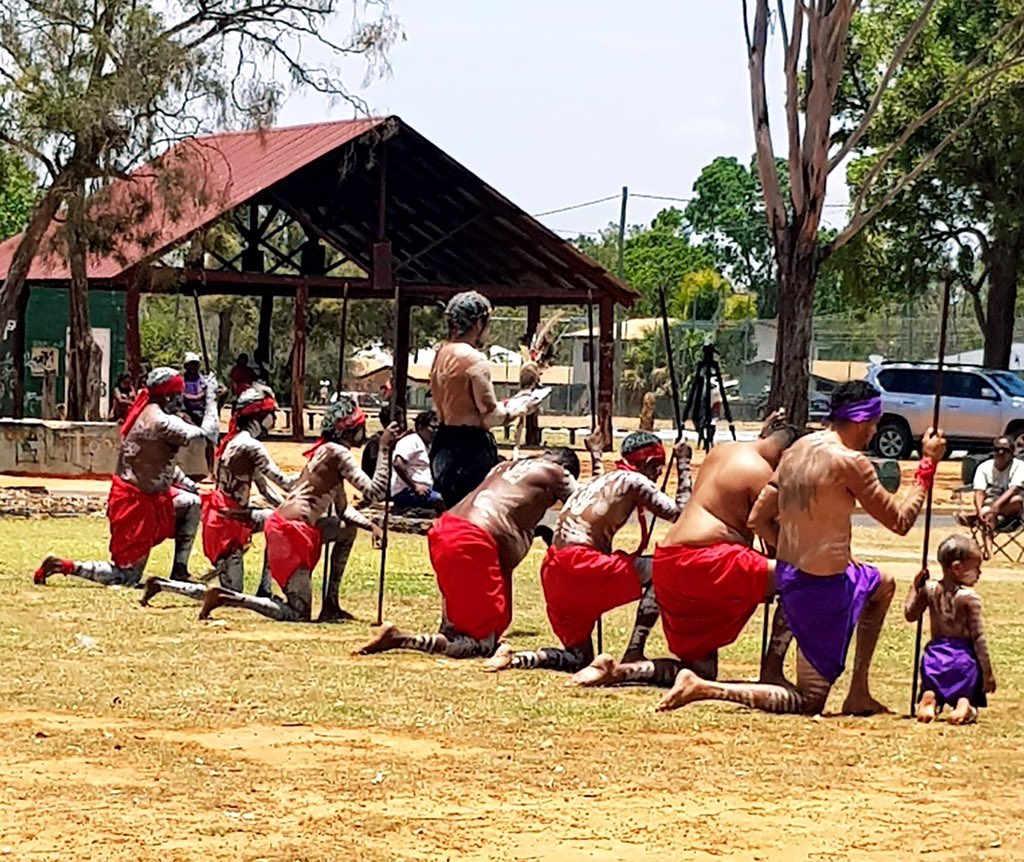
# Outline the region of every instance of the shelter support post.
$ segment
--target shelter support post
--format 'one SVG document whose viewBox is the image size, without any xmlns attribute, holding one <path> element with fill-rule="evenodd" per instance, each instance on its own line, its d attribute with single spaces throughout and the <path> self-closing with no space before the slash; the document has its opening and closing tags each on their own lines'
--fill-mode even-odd
<svg viewBox="0 0 1024 862">
<path fill-rule="evenodd" d="M 397 295 L 396 304 L 395 353 L 393 361 L 393 392 L 392 397 L 393 415 L 400 417 L 405 417 L 408 401 L 408 374 L 410 343 L 411 319 L 411 304 L 405 296 L 396 291 Z"/>
<path fill-rule="evenodd" d="M 141 292 L 147 291 L 152 281 L 152 270 L 147 266 L 140 266 L 131 273 L 126 288 L 125 333 L 127 372 L 130 376 L 133 386 L 138 387 L 142 385 L 141 335 L 140 330 L 140 312 Z"/>
<path fill-rule="evenodd" d="M 274 296 L 265 292 L 261 297 L 260 302 L 256 352 L 257 358 L 263 361 L 269 368 L 271 357 L 270 351 L 271 331 L 271 326 L 273 315 Z"/>
<path fill-rule="evenodd" d="M 304 439 L 304 413 L 305 401 L 304 397 L 306 354 L 306 317 L 308 298 L 308 287 L 303 281 L 296 288 L 294 315 L 293 349 L 291 374 L 292 386 L 291 400 L 292 408 L 291 426 L 293 439 L 300 442 Z"/>
<path fill-rule="evenodd" d="M 613 443 L 612 407 L 614 387 L 615 346 L 614 331 L 614 302 L 610 299 L 601 299 L 599 305 L 599 371 L 597 423 L 604 436 L 604 451 L 610 451 Z"/>
<path fill-rule="evenodd" d="M 541 432 L 538 415 L 534 413 L 526 417 L 525 432 L 525 444 L 530 447 L 535 447 L 541 445 Z M 531 342 L 540 325 L 541 311 L 540 301 L 531 301 L 527 306 L 527 344 Z"/>
<path fill-rule="evenodd" d="M 12 360 L 12 374 L 11 405 L 13 418 L 20 419 L 25 418 L 26 335 L 27 311 L 31 291 L 30 287 L 26 284 L 17 298 L 15 306 L 15 328 L 9 335 Z"/>
</svg>

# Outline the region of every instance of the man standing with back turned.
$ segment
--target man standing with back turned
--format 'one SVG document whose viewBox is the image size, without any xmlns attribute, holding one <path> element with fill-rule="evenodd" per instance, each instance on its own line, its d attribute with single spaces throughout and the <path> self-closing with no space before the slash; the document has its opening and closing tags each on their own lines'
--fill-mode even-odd
<svg viewBox="0 0 1024 862">
<path fill-rule="evenodd" d="M 447 509 L 452 508 L 475 489 L 499 461 L 496 442 L 488 429 L 508 424 L 522 414 L 510 411 L 497 400 L 491 380 L 489 362 L 481 350 L 489 324 L 491 305 L 485 297 L 473 290 L 455 295 L 447 305 L 446 312 L 450 339 L 437 351 L 431 371 L 431 395 L 440 423 L 431 448 L 431 468 L 434 479 L 434 489 L 440 494 Z"/>
</svg>

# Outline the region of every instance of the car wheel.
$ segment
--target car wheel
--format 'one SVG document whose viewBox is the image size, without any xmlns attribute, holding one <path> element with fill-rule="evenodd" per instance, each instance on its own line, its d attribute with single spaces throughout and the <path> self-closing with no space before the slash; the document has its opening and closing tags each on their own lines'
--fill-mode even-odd
<svg viewBox="0 0 1024 862">
<path fill-rule="evenodd" d="M 1024 428 L 1018 427 L 1010 430 L 1010 435 L 1013 445 L 1016 458 L 1024 458 Z"/>
<path fill-rule="evenodd" d="M 902 422 L 890 419 L 881 421 L 876 435 L 872 443 L 872 450 L 876 456 L 890 459 L 905 460 L 910 456 L 914 446 L 914 442 L 910 434 L 909 428 Z"/>
</svg>

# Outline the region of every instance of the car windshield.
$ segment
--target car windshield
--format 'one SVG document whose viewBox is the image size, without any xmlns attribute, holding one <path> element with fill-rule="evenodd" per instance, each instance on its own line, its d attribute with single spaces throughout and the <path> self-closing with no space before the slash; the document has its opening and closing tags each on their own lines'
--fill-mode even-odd
<svg viewBox="0 0 1024 862">
<path fill-rule="evenodd" d="M 1024 397 L 1024 380 L 1012 373 L 1007 371 L 991 371 L 987 373 L 1005 392 L 1012 396 L 1019 397 Z"/>
</svg>

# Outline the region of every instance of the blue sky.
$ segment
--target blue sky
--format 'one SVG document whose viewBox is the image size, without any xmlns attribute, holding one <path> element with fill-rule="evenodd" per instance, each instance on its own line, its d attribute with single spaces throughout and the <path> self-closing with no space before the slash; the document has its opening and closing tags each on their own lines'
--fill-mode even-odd
<svg viewBox="0 0 1024 862">
<path fill-rule="evenodd" d="M 391 53 L 392 75 L 361 91 L 374 113 L 395 113 L 532 214 L 620 193 L 623 184 L 633 193 L 688 197 L 700 169 L 718 155 L 733 155 L 746 162 L 752 151 L 749 93 L 739 0 L 392 0 L 392 8 L 401 20 L 407 37 Z M 561 231 L 593 231 L 618 218 L 618 200 L 542 219 Z M 296 96 L 287 103 L 279 120 L 288 124 L 351 116 L 350 106 L 327 107 L 317 96 Z M 628 213 L 630 223 L 648 221 L 666 203 L 633 198 Z M 846 200 L 841 177 L 834 175 L 830 201 Z M 829 216 L 841 217 L 842 209 L 830 208 Z M 358 83 L 361 70 L 354 68 L 352 79 Z"/>
</svg>

